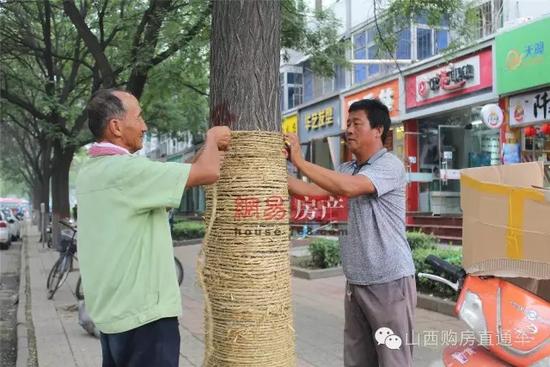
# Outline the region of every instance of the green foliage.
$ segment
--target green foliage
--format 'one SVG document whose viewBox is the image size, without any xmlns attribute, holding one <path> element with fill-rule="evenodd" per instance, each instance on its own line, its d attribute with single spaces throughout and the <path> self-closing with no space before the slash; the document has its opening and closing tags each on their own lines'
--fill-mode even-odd
<svg viewBox="0 0 550 367">
<path fill-rule="evenodd" d="M 420 248 L 425 248 L 434 247 L 437 242 L 436 236 L 414 231 L 416 232 L 407 232 L 407 240 L 410 246 L 411 250 L 415 251 L 413 250 Z"/>
<path fill-rule="evenodd" d="M 309 59 L 312 70 L 322 76 L 332 76 L 334 73 L 334 65 L 350 66 L 345 57 L 347 48 L 351 47 L 349 41 L 341 40 L 338 33 L 341 23 L 330 10 L 318 10 L 312 11 L 306 6 L 303 0 L 282 0 L 282 27 L 281 44 L 283 49 L 294 49 L 312 57 Z"/>
<path fill-rule="evenodd" d="M 173 229 L 172 234 L 173 240 L 182 240 L 200 238 L 204 237 L 205 233 L 205 224 L 201 221 L 181 221 L 175 223 Z"/>
<path fill-rule="evenodd" d="M 479 17 L 475 1 L 469 0 L 391 0 L 386 7 L 377 6 L 375 10 L 377 11 L 378 27 L 375 41 L 378 46 L 379 57 L 386 58 L 395 55 L 399 31 L 410 27 L 411 23 L 415 23 L 419 17 L 425 17 L 429 27 L 434 28 L 440 27 L 443 23 L 447 23 L 450 33 L 454 36 L 443 54 L 448 55 L 457 49 L 471 43 L 478 36 L 479 28 Z"/>
<path fill-rule="evenodd" d="M 149 81 L 140 102 L 143 107 L 146 122 L 150 128 L 161 134 L 169 134 L 175 138 L 189 131 L 195 133 L 206 129 L 208 113 L 208 75 L 204 65 L 208 64 L 208 53 L 197 49 L 192 62 L 185 63 L 179 58 L 172 60 L 168 60 L 151 71 L 149 77 Z"/>
<path fill-rule="evenodd" d="M 421 272 L 434 274 L 444 276 L 444 274 L 437 273 L 425 260 L 428 255 L 434 255 L 454 265 L 462 266 L 462 247 L 447 247 L 443 248 L 436 245 L 436 240 L 434 236 L 416 232 L 407 233 L 407 238 L 411 246 L 416 273 Z M 319 238 L 313 241 L 309 246 L 311 257 L 310 265 L 314 268 L 326 268 L 335 267 L 341 264 L 339 244 L 338 240 L 331 240 Z M 444 298 L 457 299 L 457 293 L 446 285 L 425 278 L 419 279 L 417 276 L 416 281 L 417 288 L 419 292 L 430 294 Z"/>
<path fill-rule="evenodd" d="M 339 266 L 341 262 L 340 259 L 340 255 L 339 242 L 336 240 L 331 240 L 319 238 L 314 240 L 313 242 L 309 244 L 309 250 L 311 254 L 313 266 L 317 268 L 327 268 Z"/>
</svg>

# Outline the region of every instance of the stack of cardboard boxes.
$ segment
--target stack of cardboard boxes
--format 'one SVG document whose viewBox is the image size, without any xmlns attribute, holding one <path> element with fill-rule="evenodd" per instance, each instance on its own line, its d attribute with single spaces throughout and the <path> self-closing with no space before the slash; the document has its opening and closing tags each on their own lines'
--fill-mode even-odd
<svg viewBox="0 0 550 367">
<path fill-rule="evenodd" d="M 474 275 L 489 275 L 507 278 L 515 284 L 534 293 L 545 300 L 550 301 L 550 189 L 544 187 L 544 167 L 542 162 L 527 163 L 467 169 L 462 171 L 461 180 L 461 204 L 463 212 L 463 266 L 467 273 Z"/>
</svg>

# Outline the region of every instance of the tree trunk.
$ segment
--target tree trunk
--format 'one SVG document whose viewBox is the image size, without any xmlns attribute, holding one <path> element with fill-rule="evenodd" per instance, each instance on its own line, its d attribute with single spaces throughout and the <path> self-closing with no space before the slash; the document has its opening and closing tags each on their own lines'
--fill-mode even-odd
<svg viewBox="0 0 550 367">
<path fill-rule="evenodd" d="M 65 218 L 70 218 L 69 187 L 69 173 L 70 167 L 74 154 L 74 148 L 63 148 L 59 142 L 54 143 L 54 144 L 54 149 L 52 173 L 51 177 L 52 191 L 52 234 L 54 241 L 54 246 L 56 246 L 57 242 L 60 238 L 60 234 L 61 228 L 59 224 L 59 220 Z"/>
<path fill-rule="evenodd" d="M 69 188 L 69 172 L 75 149 L 71 147 L 69 148 L 62 148 L 59 143 L 54 146 L 54 151 L 52 177 L 52 206 L 53 204 L 52 212 L 61 218 L 70 217 Z"/>
<path fill-rule="evenodd" d="M 280 131 L 279 84 L 281 5 L 279 1 L 218 0 L 213 3 L 210 69 L 210 111 L 212 125 L 228 125 L 234 130 L 249 130 Z"/>
<path fill-rule="evenodd" d="M 235 131 L 232 135 L 232 144 L 225 157 L 219 181 L 207 189 L 206 232 L 199 264 L 200 279 L 205 292 L 205 366 L 240 367 L 249 366 L 286 367 L 295 365 L 294 338 L 290 281 L 288 207 L 288 191 L 285 159 L 282 154 L 283 140 L 278 130 L 280 125 L 279 98 L 280 1 L 248 1 L 218 0 L 213 2 L 211 54 L 210 101 L 211 123 L 215 125 L 228 125 Z"/>
<path fill-rule="evenodd" d="M 41 192 L 42 186 L 40 181 L 36 177 L 32 188 L 31 196 L 32 200 L 32 216 L 31 220 L 33 225 L 38 225 L 40 231 L 41 230 L 40 215 Z"/>
</svg>

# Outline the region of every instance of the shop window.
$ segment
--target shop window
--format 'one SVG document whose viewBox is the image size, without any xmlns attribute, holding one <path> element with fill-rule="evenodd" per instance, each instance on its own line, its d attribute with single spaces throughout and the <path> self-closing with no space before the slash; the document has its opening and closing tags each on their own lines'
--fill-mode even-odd
<svg viewBox="0 0 550 367">
<path fill-rule="evenodd" d="M 281 111 L 291 109 L 302 103 L 303 88 L 302 81 L 302 74 L 295 72 L 289 72 L 285 73 L 280 73 L 280 80 L 281 84 L 280 89 Z"/>
<path fill-rule="evenodd" d="M 448 47 L 448 40 L 449 32 L 446 30 L 436 30 L 435 33 L 435 54 L 439 54 L 442 51 Z"/>
<path fill-rule="evenodd" d="M 313 73 L 309 68 L 305 67 L 304 68 L 304 83 L 303 98 L 303 102 L 311 101 L 314 97 L 313 90 L 313 85 L 314 77 Z"/>
<path fill-rule="evenodd" d="M 366 59 L 367 54 L 366 47 L 366 35 L 364 31 L 358 33 L 353 36 L 353 59 Z M 367 65 L 354 65 L 353 68 L 354 79 L 353 81 L 355 84 L 360 83 L 365 81 L 367 77 Z"/>
<path fill-rule="evenodd" d="M 300 86 L 289 86 L 288 89 L 288 109 L 291 109 L 301 104 L 302 102 L 302 87 Z"/>
<path fill-rule="evenodd" d="M 482 38 L 494 33 L 502 26 L 503 18 L 503 0 L 489 0 L 483 2 L 477 6 L 476 10 L 477 14 L 477 37 Z"/>
<path fill-rule="evenodd" d="M 312 158 L 313 158 L 312 162 L 323 167 L 330 169 L 334 169 L 333 165 L 329 146 L 328 142 L 326 138 L 322 139 L 312 140 Z"/>
<path fill-rule="evenodd" d="M 346 71 L 344 67 L 337 65 L 335 69 L 335 86 L 336 90 L 341 90 L 345 88 L 346 88 Z"/>
<path fill-rule="evenodd" d="M 449 24 L 448 19 L 443 18 L 439 26 L 433 28 L 428 25 L 427 18 L 424 14 L 417 17 L 416 34 L 416 58 L 420 60 L 439 54 L 449 46 Z"/>
<path fill-rule="evenodd" d="M 398 32 L 398 42 L 396 50 L 396 59 L 411 59 L 411 33 L 410 29 L 406 29 Z"/>
<path fill-rule="evenodd" d="M 420 60 L 433 56 L 432 41 L 432 30 L 424 28 L 417 28 L 417 58 Z"/>
<path fill-rule="evenodd" d="M 541 133 L 537 133 L 537 135 L 530 137 L 524 137 L 523 141 L 524 140 L 522 152 L 522 161 L 526 162 L 533 161 L 544 161 L 550 163 L 550 135 L 546 135 Z"/>
<path fill-rule="evenodd" d="M 302 84 L 302 74 L 300 73 L 287 72 L 287 83 L 290 84 Z"/>
<path fill-rule="evenodd" d="M 375 45 L 370 45 L 368 49 L 368 59 L 373 59 L 373 60 L 378 58 L 378 47 Z M 369 64 L 368 67 L 368 75 L 369 77 L 379 73 L 380 71 L 380 65 L 376 64 Z"/>
</svg>

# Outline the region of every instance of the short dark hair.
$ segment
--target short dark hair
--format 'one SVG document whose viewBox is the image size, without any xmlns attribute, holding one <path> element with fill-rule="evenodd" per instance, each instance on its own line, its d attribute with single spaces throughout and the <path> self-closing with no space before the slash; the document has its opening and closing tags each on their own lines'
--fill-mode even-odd
<svg viewBox="0 0 550 367">
<path fill-rule="evenodd" d="M 380 100 L 376 99 L 362 99 L 351 104 L 348 111 L 349 112 L 360 110 L 366 111 L 365 112 L 370 124 L 371 129 L 378 128 L 376 127 L 383 126 L 383 131 L 381 137 L 382 143 L 384 144 L 386 140 L 387 135 L 391 125 L 391 121 L 388 108 Z"/>
<path fill-rule="evenodd" d="M 87 106 L 88 124 L 89 128 L 96 140 L 100 140 L 103 136 L 108 123 L 110 119 L 123 116 L 126 111 L 121 100 L 113 92 L 123 92 L 128 93 L 125 91 L 112 88 L 113 89 L 100 89 L 94 93 Z"/>
</svg>

